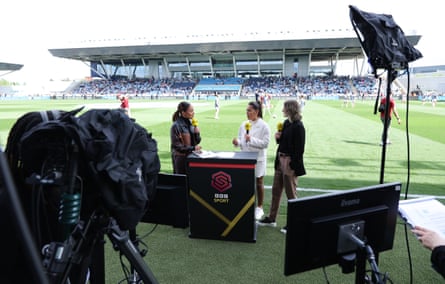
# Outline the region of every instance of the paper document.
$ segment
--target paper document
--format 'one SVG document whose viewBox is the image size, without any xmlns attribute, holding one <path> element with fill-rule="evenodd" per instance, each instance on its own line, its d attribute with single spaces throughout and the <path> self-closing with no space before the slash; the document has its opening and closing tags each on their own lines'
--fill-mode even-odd
<svg viewBox="0 0 445 284">
<path fill-rule="evenodd" d="M 445 205 L 433 197 L 426 197 L 422 198 L 419 198 L 407 200 L 403 200 L 399 201 L 399 214 L 409 225 L 413 227 L 417 225 L 433 230 L 441 234 L 445 237 Z"/>
<path fill-rule="evenodd" d="M 198 151 L 193 151 L 194 154 L 202 158 L 204 158 L 215 157 L 215 153 L 214 153 L 210 151 L 207 151 L 202 150 Z"/>
</svg>

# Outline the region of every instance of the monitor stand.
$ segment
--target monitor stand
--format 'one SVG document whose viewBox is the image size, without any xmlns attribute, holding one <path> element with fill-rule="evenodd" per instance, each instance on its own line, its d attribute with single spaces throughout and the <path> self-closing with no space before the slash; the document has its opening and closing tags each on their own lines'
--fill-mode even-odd
<svg viewBox="0 0 445 284">
<path fill-rule="evenodd" d="M 364 233 L 365 221 L 358 221 L 340 226 L 337 250 L 339 254 L 356 249 L 354 253 L 352 253 L 343 255 L 339 263 L 342 268 L 342 273 L 350 273 L 356 270 L 355 284 L 381 284 L 386 283 L 386 275 L 381 279 L 381 274 L 378 267 L 377 262 L 378 255 L 375 255 L 371 246 L 362 240 L 365 239 Z M 372 276 L 370 278 L 366 273 L 366 261 L 368 261 L 371 267 Z"/>
</svg>

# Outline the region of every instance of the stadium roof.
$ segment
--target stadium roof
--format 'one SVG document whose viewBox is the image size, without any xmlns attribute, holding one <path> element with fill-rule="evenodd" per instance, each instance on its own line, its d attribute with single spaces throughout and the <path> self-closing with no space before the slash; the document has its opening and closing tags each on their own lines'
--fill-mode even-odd
<svg viewBox="0 0 445 284">
<path fill-rule="evenodd" d="M 190 37 L 186 36 L 171 38 L 154 38 L 148 39 L 144 38 L 138 42 L 120 44 L 119 40 L 87 42 L 87 46 L 72 46 L 68 48 L 61 48 L 49 49 L 50 54 L 57 57 L 116 66 L 144 65 L 151 60 L 158 60 L 165 63 L 178 62 L 203 62 L 211 60 L 223 62 L 249 60 L 282 60 L 286 58 L 308 57 L 311 62 L 323 61 L 328 62 L 351 59 L 364 58 L 364 55 L 359 40 L 351 30 L 340 33 L 315 33 L 297 34 L 291 33 L 259 34 L 240 36 L 229 35 L 216 37 L 212 35 Z M 420 39 L 420 35 L 411 35 L 406 37 L 414 46 Z"/>
<path fill-rule="evenodd" d="M 338 54 L 340 59 L 351 59 L 357 56 L 362 57 L 363 55 L 360 43 L 356 37 L 342 37 L 340 38 L 328 38 L 269 40 L 230 41 L 187 43 L 147 43 L 142 45 L 94 47 L 61 48 L 49 50 L 52 55 L 58 57 L 86 61 L 97 61 L 102 60 L 109 63 L 118 62 L 123 59 L 128 63 L 133 60 L 137 60 L 139 64 L 141 58 L 160 58 L 170 55 L 186 55 L 195 54 L 208 55 L 225 53 L 226 54 L 271 52 L 276 51 L 283 52 L 294 55 L 304 55 L 311 54 L 312 60 L 327 60 L 334 57 Z M 421 36 L 416 35 L 412 36 L 407 36 L 408 40 L 415 46 L 418 42 Z"/>
<path fill-rule="evenodd" d="M 9 63 L 0 62 L 0 71 L 17 71 L 19 70 L 24 66 L 20 64 L 15 64 Z"/>
<path fill-rule="evenodd" d="M 50 49 L 51 54 L 57 57 L 87 61 L 104 61 L 104 63 L 119 63 L 122 58 L 127 64 L 136 61 L 139 63 L 141 59 L 160 58 L 171 55 L 177 56 L 184 55 L 210 55 L 227 54 L 258 53 L 283 52 L 288 55 L 303 55 L 312 54 L 312 60 L 327 60 L 338 54 L 341 59 L 350 59 L 356 56 L 363 56 L 360 44 L 356 38 L 337 38 L 333 39 L 286 40 L 276 41 L 254 41 L 232 42 L 191 43 L 187 44 L 151 45 L 103 47 L 77 48 L 61 49 Z"/>
</svg>

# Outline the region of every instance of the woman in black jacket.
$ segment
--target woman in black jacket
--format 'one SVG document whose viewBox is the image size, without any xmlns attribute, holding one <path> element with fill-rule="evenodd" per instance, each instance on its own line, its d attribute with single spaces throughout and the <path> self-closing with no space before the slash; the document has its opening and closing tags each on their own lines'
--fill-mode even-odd
<svg viewBox="0 0 445 284">
<path fill-rule="evenodd" d="M 286 119 L 283 124 L 282 130 L 279 129 L 275 134 L 275 138 L 278 144 L 275 160 L 275 170 L 272 188 L 272 200 L 269 215 L 258 221 L 258 225 L 276 227 L 276 219 L 278 212 L 282 193 L 284 188 L 288 199 L 294 199 L 298 196 L 296 191 L 298 182 L 298 177 L 306 174 L 303 159 L 305 144 L 305 129 L 302 122 L 301 109 L 298 101 L 294 99 L 285 100 L 283 107 L 283 113 Z"/>
<path fill-rule="evenodd" d="M 186 157 L 192 152 L 201 150 L 201 146 L 197 145 L 201 142 L 200 132 L 197 123 L 192 123 L 194 116 L 194 106 L 188 102 L 184 101 L 178 104 L 177 109 L 174 113 L 172 118 L 173 122 L 170 133 L 171 139 L 171 150 L 174 174 L 186 174 Z"/>
</svg>

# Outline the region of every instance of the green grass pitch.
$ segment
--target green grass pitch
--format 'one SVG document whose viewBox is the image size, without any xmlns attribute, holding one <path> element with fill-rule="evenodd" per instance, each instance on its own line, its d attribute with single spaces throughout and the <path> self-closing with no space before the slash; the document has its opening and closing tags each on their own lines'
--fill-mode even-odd
<svg viewBox="0 0 445 284">
<path fill-rule="evenodd" d="M 144 241 L 148 247 L 147 263 L 161 283 L 326 283 L 321 269 L 287 277 L 283 276 L 284 246 L 284 235 L 279 232 L 279 228 L 258 228 L 257 243 L 240 243 L 188 238 L 188 229 L 180 229 L 159 225 Z M 380 183 L 382 148 L 379 144 L 382 131 L 382 124 L 378 116 L 373 114 L 373 101 L 356 101 L 355 106 L 343 107 L 341 101 L 307 101 L 303 114 L 303 121 L 306 128 L 306 149 L 304 157 L 307 174 L 299 179 L 299 196 L 322 193 L 310 189 L 339 190 L 360 187 Z M 397 101 L 397 107 L 402 120 L 400 126 L 393 120 L 389 135 L 392 144 L 387 146 L 384 173 L 384 182 L 401 181 L 403 186 L 401 194 L 422 195 L 444 196 L 445 178 L 445 107 L 440 103 L 434 108 L 430 105 L 423 105 L 419 102 L 409 102 L 408 116 L 405 102 Z M 203 150 L 212 151 L 237 151 L 230 143 L 242 121 L 246 119 L 245 110 L 248 100 L 221 101 L 220 119 L 214 120 L 213 101 L 192 101 L 201 130 Z M 179 100 L 145 101 L 133 99 L 130 103 L 132 117 L 149 131 L 157 141 L 161 160 L 161 172 L 171 172 L 169 133 L 172 115 Z M 86 108 L 103 107 L 115 108 L 119 106 L 119 101 L 93 100 L 37 100 L 9 101 L 0 101 L 0 146 L 5 147 L 10 126 L 23 114 L 29 111 L 55 109 L 71 110 L 83 104 Z M 379 263 L 381 272 L 388 272 L 394 283 L 407 283 L 409 279 L 409 268 L 404 226 L 399 220 L 393 250 L 381 254 Z M 443 280 L 430 266 L 429 254 L 408 231 L 407 237 L 413 259 L 414 283 L 437 283 Z M 107 283 L 117 283 L 123 276 L 117 254 L 108 246 L 106 270 Z M 354 274 L 342 274 L 338 266 L 326 268 L 330 283 L 354 283 Z M 278 117 L 272 118 L 266 111 L 264 118 L 274 134 L 277 124 L 282 118 L 282 100 L 273 100 L 272 112 Z M 265 183 L 270 186 L 272 182 L 274 156 L 276 147 L 272 138 L 268 151 L 268 165 Z M 278 223 L 279 227 L 285 224 L 286 201 L 283 197 Z M 154 224 L 139 224 L 138 233 L 142 235 L 152 229 Z M 410 185 L 406 187 L 408 171 L 408 158 L 407 137 L 410 143 Z M 266 189 L 265 208 L 267 213 L 271 197 L 270 190 Z"/>
</svg>

